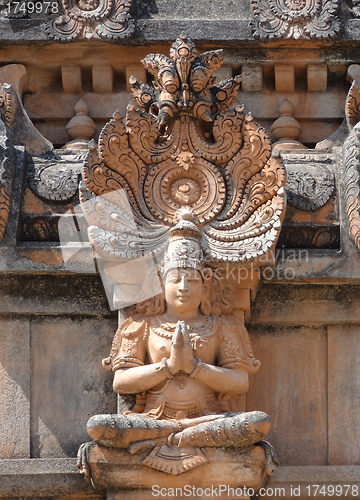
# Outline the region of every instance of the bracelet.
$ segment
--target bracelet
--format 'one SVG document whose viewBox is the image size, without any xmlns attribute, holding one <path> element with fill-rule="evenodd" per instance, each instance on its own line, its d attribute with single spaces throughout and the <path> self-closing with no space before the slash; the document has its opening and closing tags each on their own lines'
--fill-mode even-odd
<svg viewBox="0 0 360 500">
<path fill-rule="evenodd" d="M 200 358 L 195 358 L 196 360 L 196 365 L 192 372 L 189 375 L 190 378 L 195 378 L 204 367 Z"/>
<path fill-rule="evenodd" d="M 156 371 L 158 371 L 162 370 L 167 378 L 169 379 L 173 378 L 174 375 L 172 374 L 171 373 L 167 364 L 167 358 L 163 358 L 160 366 L 156 368 Z"/>
</svg>

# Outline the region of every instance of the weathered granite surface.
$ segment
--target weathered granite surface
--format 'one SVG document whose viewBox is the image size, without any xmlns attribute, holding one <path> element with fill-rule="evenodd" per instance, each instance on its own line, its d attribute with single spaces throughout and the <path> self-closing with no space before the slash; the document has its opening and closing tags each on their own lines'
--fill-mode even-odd
<svg viewBox="0 0 360 500">
<path fill-rule="evenodd" d="M 253 19 L 254 13 L 250 0 L 238 2 L 231 0 L 223 0 L 216 2 L 211 2 L 204 0 L 193 2 L 186 0 L 175 1 L 155 0 L 148 2 L 144 0 L 137 2 L 137 6 L 133 10 L 133 17 L 135 21 L 135 33 L 122 40 L 116 40 L 116 43 L 128 44 L 149 41 L 165 41 L 174 39 L 182 30 L 195 41 L 219 41 L 232 44 L 254 39 L 249 22 Z M 36 41 L 44 41 L 49 40 L 45 30 L 45 23 L 57 16 L 41 14 L 37 16 L 28 15 L 26 19 L 17 17 L 13 19 L 3 17 L 0 21 L 0 39 L 19 43 L 23 40 Z M 360 21 L 354 17 L 347 2 L 339 2 L 339 11 L 337 15 L 341 26 L 338 40 L 357 40 L 360 36 Z"/>
</svg>

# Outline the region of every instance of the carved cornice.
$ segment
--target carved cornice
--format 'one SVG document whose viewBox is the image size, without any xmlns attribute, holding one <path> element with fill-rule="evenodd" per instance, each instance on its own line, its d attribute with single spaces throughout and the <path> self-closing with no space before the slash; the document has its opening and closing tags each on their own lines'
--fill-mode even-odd
<svg viewBox="0 0 360 500">
<path fill-rule="evenodd" d="M 269 40 L 281 38 L 289 38 L 296 39 L 300 38 L 311 39 L 333 39 L 338 33 L 340 29 L 340 22 L 336 16 L 338 8 L 338 0 L 252 0 L 254 14 L 254 18 L 251 22 L 254 38 Z"/>
<path fill-rule="evenodd" d="M 199 55 L 191 41 L 185 37 L 179 37 L 170 50 L 170 58 L 159 54 L 149 54 L 142 63 L 156 77 L 152 86 L 140 83 L 134 78 L 130 80 L 135 103 L 128 106 L 125 126 L 118 111 L 100 134 L 98 152 L 92 144 L 82 177 L 87 188 L 80 190 L 84 213 L 90 225 L 89 237 L 99 254 L 106 258 L 130 259 L 159 253 L 168 245 L 170 228 L 177 223 L 179 210 L 186 207 L 191 210 L 202 235 L 202 248 L 207 262 L 249 262 L 271 250 L 276 243 L 284 213 L 284 194 L 285 172 L 280 160 L 271 155 L 270 139 L 264 129 L 254 122 L 250 114 L 244 117 L 243 106 L 227 109 L 236 97 L 241 78 L 235 77 L 216 84 L 212 75 L 222 64 L 222 51 L 212 51 Z M 119 191 L 127 193 L 128 206 Z"/>
<path fill-rule="evenodd" d="M 68 41 L 80 38 L 91 39 L 89 38 L 120 39 L 130 37 L 134 31 L 134 21 L 131 15 L 132 0 L 61 0 L 61 7 L 63 11 L 61 15 L 47 25 L 46 32 L 49 37 L 61 41 Z"/>
</svg>

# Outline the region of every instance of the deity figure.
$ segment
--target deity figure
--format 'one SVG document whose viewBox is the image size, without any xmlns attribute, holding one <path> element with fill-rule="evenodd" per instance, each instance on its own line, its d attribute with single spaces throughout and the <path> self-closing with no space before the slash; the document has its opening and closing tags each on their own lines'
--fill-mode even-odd
<svg viewBox="0 0 360 500">
<path fill-rule="evenodd" d="M 88 432 L 95 442 L 80 449 L 80 467 L 86 475 L 86 463 L 93 465 L 97 479 L 108 487 L 99 454 L 121 457 L 125 462 L 140 463 L 166 473 L 179 474 L 206 462 L 232 462 L 231 454 L 248 470 L 249 463 L 258 460 L 259 466 L 252 480 L 259 485 L 271 471 L 272 463 L 270 445 L 253 446 L 266 436 L 270 428 L 270 418 L 263 412 L 238 412 L 233 400 L 248 391 L 248 375 L 258 371 L 260 364 L 253 356 L 242 312 L 232 312 L 226 297 L 215 298 L 219 290 L 226 291 L 227 281 L 216 281 L 214 269 L 220 269 L 231 263 L 236 267 L 271 262 L 285 212 L 285 171 L 279 156 L 273 155 L 270 140 L 265 130 L 244 113 L 244 107 L 229 108 L 236 98 L 241 82 L 240 75 L 217 83 L 213 75 L 222 66 L 223 56 L 221 49 L 198 54 L 193 42 L 182 34 L 170 48 L 170 57 L 160 54 L 150 54 L 141 62 L 154 77 L 151 85 L 130 78 L 133 100 L 127 109 L 125 124 L 118 111 L 100 133 L 98 148 L 92 143 L 84 167 L 80 198 L 87 222 L 89 239 L 99 257 L 109 264 L 124 263 L 137 259 L 150 260 L 163 258 L 162 275 L 165 295 L 139 304 L 117 331 L 109 357 L 102 364 L 114 373 L 114 391 L 120 394 L 136 394 L 136 404 L 122 415 L 94 415 L 88 422 Z M 246 485 L 250 480 L 244 472 L 241 481 Z M 88 461 L 85 454 L 96 448 Z"/>
<path fill-rule="evenodd" d="M 209 288 L 200 257 L 200 229 L 185 215 L 171 231 L 171 237 L 162 271 L 164 283 L 164 302 L 155 315 L 138 314 L 130 317 L 119 328 L 114 339 L 110 357 L 103 361 L 103 365 L 114 372 L 114 391 L 121 394 L 138 394 L 134 408 L 123 415 L 96 415 L 89 420 L 87 428 L 89 434 L 98 444 L 109 447 L 126 448 L 132 453 L 157 446 L 167 446 L 173 456 L 174 448 L 180 449 L 191 446 L 200 447 L 242 447 L 252 445 L 265 437 L 270 428 L 270 418 L 264 413 L 258 411 L 239 413 L 229 412 L 229 400 L 248 391 L 248 374 L 256 372 L 261 364 L 253 357 L 248 335 L 244 325 L 234 315 L 210 316 Z M 140 308 L 149 311 L 149 301 Z"/>
</svg>

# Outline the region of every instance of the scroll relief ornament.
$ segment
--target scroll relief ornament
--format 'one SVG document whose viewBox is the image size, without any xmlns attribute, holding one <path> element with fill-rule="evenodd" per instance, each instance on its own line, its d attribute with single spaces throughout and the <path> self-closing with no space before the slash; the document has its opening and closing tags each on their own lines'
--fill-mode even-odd
<svg viewBox="0 0 360 500">
<path fill-rule="evenodd" d="M 45 27 L 48 36 L 56 40 L 65 41 L 73 40 L 78 38 L 115 39 L 127 38 L 132 35 L 134 28 L 134 21 L 131 15 L 132 0 L 60 0 L 62 14 L 54 20 L 53 20 Z"/>
<path fill-rule="evenodd" d="M 27 153 L 32 154 L 42 154 L 49 151 L 52 146 L 39 133 L 29 119 L 15 90 L 11 85 L 4 83 L 0 88 L 0 244 L 3 240 L 10 213 L 11 203 L 16 169 L 17 155 L 15 146 L 21 145 L 25 147 Z"/>
<path fill-rule="evenodd" d="M 352 83 L 346 101 L 345 112 L 347 125 L 350 133 L 344 145 L 344 176 L 345 194 L 348 218 L 350 227 L 350 233 L 358 249 L 360 249 L 360 94 L 359 90 L 360 86 L 360 65 L 353 65 L 348 68 L 348 76 Z"/>
<path fill-rule="evenodd" d="M 269 40 L 281 38 L 291 38 L 296 39 L 300 38 L 313 39 L 331 39 L 335 37 L 340 29 L 340 22 L 336 16 L 338 8 L 338 0 L 252 0 L 254 13 L 254 18 L 251 22 L 254 37 Z"/>
<path fill-rule="evenodd" d="M 155 77 L 152 86 L 138 82 L 134 77 L 130 80 L 134 102 L 128 105 L 125 126 L 118 111 L 100 133 L 98 151 L 93 141 L 83 172 L 84 187 L 79 191 L 84 212 L 89 224 L 89 237 L 99 255 L 106 259 L 124 260 L 161 254 L 170 242 L 170 228 L 179 222 L 179 213 L 192 212 L 188 217 L 201 231 L 201 250 L 207 263 L 232 261 L 238 263 L 247 263 L 271 251 L 277 242 L 284 213 L 284 196 L 285 172 L 280 159 L 272 156 L 270 140 L 265 130 L 254 122 L 250 114 L 244 116 L 244 106 L 228 109 L 236 97 L 241 81 L 239 76 L 215 84 L 213 73 L 223 64 L 222 50 L 209 51 L 198 56 L 194 44 L 182 35 L 172 46 L 169 57 L 159 54 L 150 54 L 142 61 L 145 67 Z M 130 208 L 126 208 L 119 193 L 126 190 Z"/>
<path fill-rule="evenodd" d="M 335 187 L 335 180 L 333 170 L 334 157 L 330 154 L 326 155 L 319 154 L 318 152 L 307 152 L 305 153 L 301 151 L 296 154 L 282 153 L 281 157 L 287 172 L 287 179 L 286 188 L 287 202 L 291 205 L 299 209 L 308 211 L 317 209 L 327 203 L 334 191 Z"/>
</svg>

